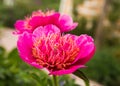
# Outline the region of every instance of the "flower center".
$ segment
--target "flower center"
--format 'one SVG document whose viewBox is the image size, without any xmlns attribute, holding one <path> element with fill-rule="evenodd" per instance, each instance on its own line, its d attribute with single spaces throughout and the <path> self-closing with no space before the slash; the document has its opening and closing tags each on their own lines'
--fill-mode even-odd
<svg viewBox="0 0 120 86">
<path fill-rule="evenodd" d="M 75 41 L 69 36 L 68 37 L 66 36 L 62 36 L 59 34 L 48 34 L 47 36 L 45 35 L 39 38 L 36 38 L 36 39 L 33 45 L 32 52 L 33 56 L 36 60 L 36 62 L 40 65 L 49 69 L 50 70 L 55 70 L 53 69 L 57 70 L 64 69 L 70 66 L 73 62 L 77 56 L 80 51 L 80 50 Z"/>
</svg>

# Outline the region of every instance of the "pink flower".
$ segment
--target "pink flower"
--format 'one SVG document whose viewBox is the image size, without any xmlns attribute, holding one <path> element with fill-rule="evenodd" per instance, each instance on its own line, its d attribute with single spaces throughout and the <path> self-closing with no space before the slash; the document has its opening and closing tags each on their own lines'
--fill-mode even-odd
<svg viewBox="0 0 120 86">
<path fill-rule="evenodd" d="M 40 11 L 33 12 L 31 16 L 30 17 L 26 17 L 25 20 L 20 20 L 16 21 L 15 26 L 17 32 L 14 33 L 20 34 L 24 32 L 25 31 L 32 33 L 37 27 L 43 26 L 47 25 L 52 24 L 59 28 L 61 32 L 65 32 L 75 29 L 75 27 L 79 24 L 77 23 L 73 23 L 73 21 L 71 17 L 67 15 L 62 15 L 59 13 L 53 11 L 49 11 L 45 12 L 45 13 L 39 10 Z"/>
<path fill-rule="evenodd" d="M 41 69 L 41 68 L 45 68 L 51 73 L 49 74 L 56 75 L 60 75 L 67 74 L 71 73 L 75 71 L 79 68 L 83 68 L 86 62 L 87 62 L 91 59 L 94 54 L 95 50 L 95 47 L 93 39 L 90 36 L 86 35 L 82 35 L 78 36 L 70 34 L 62 35 L 60 34 L 60 30 L 54 25 L 47 25 L 45 26 L 41 26 L 36 28 L 33 32 L 33 33 L 24 32 L 24 33 L 20 35 L 17 44 L 18 50 L 21 58 L 27 63 L 35 67 Z"/>
</svg>

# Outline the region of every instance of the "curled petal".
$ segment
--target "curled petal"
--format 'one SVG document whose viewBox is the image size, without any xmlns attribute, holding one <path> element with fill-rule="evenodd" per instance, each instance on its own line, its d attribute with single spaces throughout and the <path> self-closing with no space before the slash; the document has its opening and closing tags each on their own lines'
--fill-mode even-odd
<svg viewBox="0 0 120 86">
<path fill-rule="evenodd" d="M 61 32 L 65 32 L 75 29 L 77 27 L 78 23 L 75 22 L 74 24 L 73 21 L 71 17 L 67 15 L 62 15 L 59 20 L 58 24 L 61 29 Z"/>
<path fill-rule="evenodd" d="M 15 24 L 14 25 L 16 29 L 18 32 L 16 33 L 22 33 L 24 30 L 24 21 L 22 20 L 17 20 Z"/>
<path fill-rule="evenodd" d="M 82 35 L 81 36 L 80 35 L 76 41 L 76 42 L 79 46 L 80 50 L 80 52 L 77 57 L 75 61 L 73 62 L 79 61 L 77 60 L 82 61 L 79 63 L 84 64 L 92 58 L 95 52 L 95 47 L 94 42 L 92 38 L 93 37 L 91 37 L 87 35 Z"/>
<path fill-rule="evenodd" d="M 60 15 L 59 13 L 54 13 L 53 15 L 43 16 L 38 16 L 40 15 L 32 17 L 29 22 L 29 25 L 33 27 L 32 28 L 33 30 L 38 27 L 43 26 L 45 26 L 51 24 L 58 26 L 54 23 L 56 23 Z"/>
<path fill-rule="evenodd" d="M 48 34 L 55 33 L 60 33 L 60 30 L 58 29 L 59 28 L 54 25 L 50 24 L 51 25 L 47 25 L 43 27 L 41 26 L 37 28 L 36 29 L 33 33 L 33 35 L 37 36 L 35 37 L 40 37 L 44 34 L 48 35 L 46 34 L 50 33 Z"/>
<path fill-rule="evenodd" d="M 22 20 L 18 20 L 18 22 L 17 20 L 15 24 L 14 24 L 16 29 L 19 30 L 23 30 L 24 26 L 24 21 Z"/>
<path fill-rule="evenodd" d="M 92 47 L 92 50 L 89 54 L 89 55 L 84 58 L 78 60 L 75 64 L 81 64 L 79 65 L 83 64 L 86 64 L 93 56 L 95 52 L 95 47 Z"/>
<path fill-rule="evenodd" d="M 42 17 L 44 16 L 35 16 L 34 18 L 33 16 L 29 22 L 29 24 L 32 28 L 33 29 L 37 28 L 37 27 L 46 25 L 49 19 L 47 18 Z"/>
<path fill-rule="evenodd" d="M 35 60 L 32 56 L 31 50 L 32 46 L 32 35 L 26 32 L 23 33 L 23 34 L 19 36 L 19 38 L 17 42 L 17 45 L 18 51 L 22 60 L 29 64 L 30 64 L 35 67 L 37 68 L 41 68 L 41 66 L 37 64 Z"/>
<path fill-rule="evenodd" d="M 60 75 L 69 74 L 74 72 L 79 68 L 84 68 L 86 66 L 82 65 L 74 65 L 76 66 L 72 66 L 68 69 L 65 69 L 56 71 L 50 72 L 50 76 L 51 74 L 54 75 Z"/>
</svg>

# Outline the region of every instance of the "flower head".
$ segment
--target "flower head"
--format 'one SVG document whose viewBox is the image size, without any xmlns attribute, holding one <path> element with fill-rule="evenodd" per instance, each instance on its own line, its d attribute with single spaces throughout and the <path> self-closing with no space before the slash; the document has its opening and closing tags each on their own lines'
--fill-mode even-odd
<svg viewBox="0 0 120 86">
<path fill-rule="evenodd" d="M 25 32 L 21 35 L 19 37 L 17 44 L 18 50 L 21 57 L 25 62 L 37 68 L 45 68 L 51 73 L 49 74 L 58 75 L 68 74 L 73 72 L 79 68 L 81 68 L 85 67 L 84 64 L 89 61 L 94 54 L 95 48 L 93 41 L 93 40 L 90 36 L 84 35 L 77 36 L 69 34 L 63 35 L 60 34 L 60 29 L 54 25 L 48 25 L 44 26 L 41 26 L 35 29 L 32 34 L 27 32 Z"/>
<path fill-rule="evenodd" d="M 61 32 L 65 32 L 69 31 L 73 29 L 77 26 L 77 23 L 73 23 L 73 21 L 71 17 L 67 15 L 62 15 L 59 13 L 52 11 L 43 12 L 39 10 L 40 11 L 37 11 L 33 12 L 31 16 L 30 17 L 26 17 L 24 20 L 20 20 L 16 21 L 15 26 L 17 32 L 15 33 L 19 34 L 23 33 L 25 31 L 32 33 L 37 27 L 44 26 L 51 24 L 54 25 L 59 28 Z"/>
</svg>

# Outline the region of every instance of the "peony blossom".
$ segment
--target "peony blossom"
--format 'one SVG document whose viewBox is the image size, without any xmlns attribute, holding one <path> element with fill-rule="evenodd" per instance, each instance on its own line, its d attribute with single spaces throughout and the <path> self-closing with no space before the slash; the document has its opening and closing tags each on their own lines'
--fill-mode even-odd
<svg viewBox="0 0 120 86">
<path fill-rule="evenodd" d="M 39 10 L 40 11 L 33 12 L 31 16 L 29 17 L 27 17 L 23 20 L 17 20 L 14 26 L 15 26 L 16 30 L 16 32 L 14 33 L 20 34 L 24 32 L 25 31 L 32 33 L 35 29 L 41 26 L 45 26 L 51 24 L 52 24 L 59 28 L 61 32 L 66 32 L 72 30 L 76 27 L 78 23 L 75 22 L 74 24 L 73 21 L 71 17 L 67 15 L 61 15 L 60 13 L 52 11 L 43 12 Z"/>
<path fill-rule="evenodd" d="M 60 75 L 67 74 L 71 73 L 75 71 L 79 68 L 81 68 L 85 67 L 86 62 L 87 62 L 91 59 L 94 54 L 95 50 L 95 47 L 93 39 L 90 36 L 86 35 L 83 34 L 83 35 L 78 36 L 70 34 L 64 34 L 64 35 L 60 33 L 60 29 L 55 25 L 54 25 L 50 24 L 52 25 L 41 26 L 36 28 L 33 32 L 34 33 L 30 33 L 26 31 L 22 33 L 19 37 L 17 44 L 18 49 L 21 59 L 25 61 L 27 63 L 35 67 L 40 69 L 44 68 L 48 70 L 50 74 L 55 75 Z"/>
</svg>

